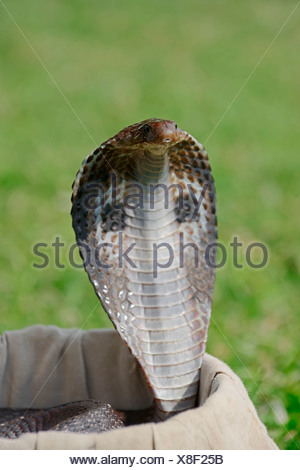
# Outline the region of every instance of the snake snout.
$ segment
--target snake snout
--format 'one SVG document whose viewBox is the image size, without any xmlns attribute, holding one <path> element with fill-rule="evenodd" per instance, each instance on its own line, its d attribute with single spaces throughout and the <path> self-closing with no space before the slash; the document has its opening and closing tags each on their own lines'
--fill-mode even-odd
<svg viewBox="0 0 300 470">
<path fill-rule="evenodd" d="M 144 141 L 151 144 L 162 145 L 169 144 L 173 145 L 181 140 L 181 136 L 182 132 L 177 126 L 176 122 L 169 120 L 160 120 L 152 121 L 148 120 L 143 127 Z"/>
</svg>

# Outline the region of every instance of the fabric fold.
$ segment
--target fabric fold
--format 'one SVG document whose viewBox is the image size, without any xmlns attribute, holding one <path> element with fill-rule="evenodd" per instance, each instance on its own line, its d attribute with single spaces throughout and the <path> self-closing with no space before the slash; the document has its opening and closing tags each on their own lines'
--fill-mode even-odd
<svg viewBox="0 0 300 470">
<path fill-rule="evenodd" d="M 25 329 L 6 332 L 0 337 L 0 407 L 45 408 L 69 402 L 91 398 L 109 403 L 116 409 L 128 409 L 137 410 L 149 407 L 152 402 L 152 395 L 140 368 L 115 330 L 91 330 L 63 329 L 53 326 L 36 325 Z M 86 434 L 50 431 L 45 431 L 34 434 L 26 434 L 15 440 L 0 439 L 0 449 L 123 449 L 175 449 L 198 450 L 253 449 L 278 449 L 261 422 L 242 382 L 226 364 L 206 353 L 201 371 L 199 395 L 199 407 L 179 414 L 162 423 L 151 423 L 133 426 L 100 434 Z"/>
</svg>

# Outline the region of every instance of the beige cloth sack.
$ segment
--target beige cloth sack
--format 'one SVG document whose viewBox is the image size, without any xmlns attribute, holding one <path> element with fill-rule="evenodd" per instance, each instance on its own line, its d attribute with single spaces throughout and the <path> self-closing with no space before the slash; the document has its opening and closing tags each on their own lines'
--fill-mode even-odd
<svg viewBox="0 0 300 470">
<path fill-rule="evenodd" d="M 50 407 L 68 402 L 91 398 L 109 403 L 116 409 L 142 409 L 148 407 L 152 401 L 151 393 L 135 360 L 114 330 L 95 330 L 85 331 L 37 325 L 18 331 L 5 332 L 0 338 L 0 407 Z M 130 427 L 101 434 L 85 434 L 50 431 L 46 431 L 33 434 L 28 433 L 15 440 L 0 439 L 0 449 L 183 449 L 223 450 L 228 449 L 277 449 L 276 445 L 268 435 L 265 427 L 259 419 L 255 409 L 242 383 L 229 367 L 219 360 L 206 353 L 201 373 L 199 407 L 182 413 L 162 423 L 153 423 Z"/>
</svg>

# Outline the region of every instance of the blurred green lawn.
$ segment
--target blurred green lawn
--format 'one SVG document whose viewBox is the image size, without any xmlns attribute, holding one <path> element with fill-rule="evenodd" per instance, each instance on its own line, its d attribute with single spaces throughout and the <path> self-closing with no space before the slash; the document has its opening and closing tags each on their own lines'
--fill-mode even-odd
<svg viewBox="0 0 300 470">
<path fill-rule="evenodd" d="M 218 271 L 207 351 L 228 363 L 244 382 L 261 418 L 280 448 L 295 449 L 300 446 L 300 363 L 299 276 L 300 266 L 299 243 L 300 222 L 299 211 L 299 125 L 298 52 L 299 11 L 295 12 L 210 138 L 211 132 L 295 6 L 295 1 L 263 0 L 250 2 L 161 0 L 143 1 L 63 0 L 19 2 L 7 0 L 5 4 L 81 120 L 76 117 L 4 8 L 0 4 L 1 52 L 0 79 L 1 161 L 0 166 L 1 272 L 0 276 L 1 330 L 21 328 L 35 323 L 54 324 L 64 327 L 95 328 L 109 325 L 84 271 L 72 268 L 68 260 L 68 249 L 75 241 L 69 213 L 71 184 L 83 158 L 99 144 L 125 126 L 149 117 L 173 119 L 207 146 L 217 187 L 219 234 L 228 251 L 227 264 Z M 246 246 L 256 240 L 268 246 L 270 258 L 265 269 L 246 268 L 244 253 L 241 249 L 242 269 L 234 268 L 230 243 L 235 235 Z M 50 263 L 46 269 L 33 269 L 32 264 L 40 261 L 33 254 L 32 249 L 35 242 L 46 242 Z M 54 252 L 51 244 L 57 235 L 65 244 L 61 259 L 66 268 L 60 270 L 54 266 Z"/>
</svg>

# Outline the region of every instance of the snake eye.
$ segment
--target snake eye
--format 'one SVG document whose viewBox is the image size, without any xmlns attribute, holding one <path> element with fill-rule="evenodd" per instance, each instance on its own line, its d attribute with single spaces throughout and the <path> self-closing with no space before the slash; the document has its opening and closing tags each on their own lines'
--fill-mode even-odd
<svg viewBox="0 0 300 470">
<path fill-rule="evenodd" d="M 179 128 L 178 127 L 176 123 L 175 125 L 175 129 Z"/>
<path fill-rule="evenodd" d="M 152 129 L 150 128 L 152 127 L 147 124 L 145 124 L 143 128 L 143 137 L 144 141 L 146 141 Z"/>
<path fill-rule="evenodd" d="M 147 124 L 145 124 L 143 128 L 143 136 L 145 140 L 149 134 L 151 130 L 151 127 Z"/>
</svg>

